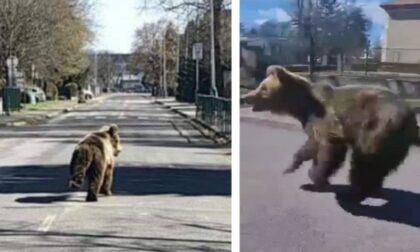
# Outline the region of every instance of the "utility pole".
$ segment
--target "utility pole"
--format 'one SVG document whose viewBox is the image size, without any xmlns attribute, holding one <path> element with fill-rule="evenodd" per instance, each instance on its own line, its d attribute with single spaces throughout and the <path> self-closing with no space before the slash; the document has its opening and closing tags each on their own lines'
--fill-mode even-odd
<svg viewBox="0 0 420 252">
<path fill-rule="evenodd" d="M 167 97 L 167 87 L 166 64 L 166 56 L 167 58 L 166 51 L 166 43 L 167 27 L 165 27 L 164 35 L 163 40 L 163 83 L 164 93 L 164 97 Z"/>
<path fill-rule="evenodd" d="M 161 53 L 160 54 L 160 60 L 159 58 L 160 66 L 159 83 L 159 87 L 158 92 L 159 94 L 159 90 L 162 89 L 163 89 L 163 70 L 164 72 L 163 67 L 164 69 L 163 64 L 163 38 L 161 42 L 160 40 L 160 48 L 159 48 Z M 157 95 L 159 95 L 158 93 Z"/>
<path fill-rule="evenodd" d="M 213 5 L 214 0 L 210 0 L 211 10 L 211 80 L 212 92 L 214 96 L 218 97 L 218 93 L 216 85 L 216 80 L 215 57 L 215 43 L 214 24 L 214 3 Z"/>
<path fill-rule="evenodd" d="M 97 79 L 98 71 L 97 67 L 98 69 L 97 60 L 97 51 L 95 51 L 94 58 L 94 69 L 95 67 L 94 74 L 94 85 L 96 89 L 97 87 Z M 90 85 L 89 86 L 90 88 Z"/>
<path fill-rule="evenodd" d="M 31 73 L 32 85 L 35 85 L 35 66 L 32 62 L 31 67 Z"/>
<path fill-rule="evenodd" d="M 310 52 L 309 59 L 309 71 L 310 79 L 313 80 L 314 69 L 315 63 L 315 41 L 313 31 L 313 23 L 312 25 L 313 19 L 312 21 L 313 4 L 312 0 L 309 0 L 308 8 L 308 12 L 307 17 L 308 15 L 307 21 L 305 25 L 307 28 L 307 33 L 309 37 L 309 54 Z"/>
<path fill-rule="evenodd" d="M 180 35 L 178 34 L 178 30 L 177 33 L 177 49 L 176 58 L 177 56 L 176 61 L 176 73 L 178 76 L 179 72 L 179 67 L 180 63 L 179 59 L 180 55 Z"/>
<path fill-rule="evenodd" d="M 195 96 L 195 101 L 197 105 L 198 94 L 199 92 L 199 56 L 198 58 L 196 54 L 196 77 Z M 196 0 L 196 6 L 197 4 L 196 10 L 195 31 L 195 44 L 196 46 L 199 39 L 198 33 L 199 25 L 198 23 L 199 19 L 199 13 L 198 4 L 198 0 Z M 194 50 L 196 49 L 194 45 Z"/>
<path fill-rule="evenodd" d="M 365 60 L 365 76 L 367 76 L 368 68 L 369 52 L 370 46 L 370 42 L 368 39 L 366 43 Z"/>
</svg>

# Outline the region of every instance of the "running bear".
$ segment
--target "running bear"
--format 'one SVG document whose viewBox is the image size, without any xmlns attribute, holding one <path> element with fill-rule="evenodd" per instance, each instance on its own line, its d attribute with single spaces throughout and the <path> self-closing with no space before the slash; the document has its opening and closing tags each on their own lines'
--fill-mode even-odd
<svg viewBox="0 0 420 252">
<path fill-rule="evenodd" d="M 111 187 L 112 189 L 114 171 L 115 159 L 122 150 L 118 126 L 114 124 L 102 127 L 99 131 L 90 133 L 83 138 L 77 145 L 73 153 L 70 164 L 70 176 L 69 187 L 75 189 L 80 188 L 86 175 L 88 182 L 88 190 L 86 200 L 89 202 L 98 200 L 98 193 L 108 196 L 112 195 Z"/>
<path fill-rule="evenodd" d="M 410 146 L 419 144 L 419 132 L 415 115 L 412 109 L 400 98 L 387 89 L 378 87 L 352 85 L 340 87 L 327 86 L 318 90 L 310 81 L 279 66 L 270 66 L 267 70 L 267 76 L 256 89 L 244 96 L 243 100 L 253 106 L 253 111 L 270 111 L 274 113 L 291 115 L 300 121 L 305 132 L 308 136 L 306 143 L 296 152 L 293 163 L 286 169 L 284 173 L 290 173 L 298 169 L 303 162 L 313 160 L 313 165 L 308 174 L 314 185 L 319 186 L 327 184 L 329 179 L 340 167 L 345 160 L 348 147 L 352 148 L 351 169 L 349 178 L 352 186 L 354 199 L 361 200 L 379 191 L 382 187 L 385 177 L 396 170 L 406 157 Z"/>
</svg>

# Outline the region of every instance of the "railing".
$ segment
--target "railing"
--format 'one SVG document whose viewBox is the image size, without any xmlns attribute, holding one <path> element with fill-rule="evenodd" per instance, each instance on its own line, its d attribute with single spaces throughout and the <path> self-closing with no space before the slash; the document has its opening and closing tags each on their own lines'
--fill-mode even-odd
<svg viewBox="0 0 420 252">
<path fill-rule="evenodd" d="M 196 118 L 197 118 L 203 121 L 207 124 L 212 126 L 225 135 L 230 136 L 231 134 L 231 100 L 226 98 L 217 97 L 209 95 L 197 95 L 197 105 Z"/>
</svg>

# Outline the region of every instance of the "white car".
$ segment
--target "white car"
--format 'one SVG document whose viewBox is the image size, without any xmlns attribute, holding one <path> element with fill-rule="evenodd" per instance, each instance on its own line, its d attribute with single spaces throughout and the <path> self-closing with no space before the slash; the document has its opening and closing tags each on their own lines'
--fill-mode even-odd
<svg viewBox="0 0 420 252">
<path fill-rule="evenodd" d="M 83 96 L 85 100 L 89 100 L 93 98 L 94 96 L 92 92 L 88 90 L 83 89 L 85 90 L 81 91 L 83 92 Z"/>
<path fill-rule="evenodd" d="M 42 102 L 46 101 L 46 95 L 44 91 L 39 87 L 35 86 L 31 86 L 24 88 L 24 92 L 32 93 L 36 98 L 36 102 Z"/>
</svg>

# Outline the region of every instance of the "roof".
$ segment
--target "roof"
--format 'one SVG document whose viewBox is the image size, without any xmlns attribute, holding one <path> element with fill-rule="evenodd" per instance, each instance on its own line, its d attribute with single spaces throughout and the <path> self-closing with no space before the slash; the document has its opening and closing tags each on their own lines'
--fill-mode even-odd
<svg viewBox="0 0 420 252">
<path fill-rule="evenodd" d="M 419 8 L 420 6 L 420 0 L 394 0 L 390 2 L 385 4 L 382 4 L 381 7 L 385 9 L 389 9 L 412 8 Z"/>
</svg>

